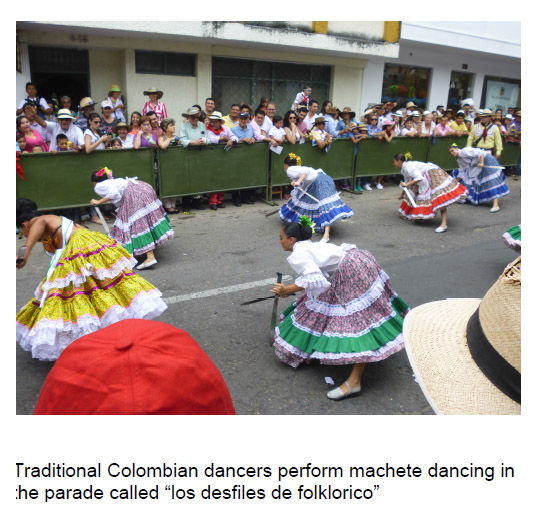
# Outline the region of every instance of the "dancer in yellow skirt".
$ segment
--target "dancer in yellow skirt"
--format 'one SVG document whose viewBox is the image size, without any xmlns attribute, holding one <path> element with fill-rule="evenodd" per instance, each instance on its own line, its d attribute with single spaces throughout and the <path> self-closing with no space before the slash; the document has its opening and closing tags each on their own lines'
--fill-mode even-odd
<svg viewBox="0 0 534 509">
<path fill-rule="evenodd" d="M 17 269 L 25 266 L 36 242 L 42 242 L 45 250 L 52 258 L 47 273 L 35 291 L 35 298 L 30 300 L 17 314 L 17 340 L 24 350 L 31 351 L 34 358 L 50 361 L 57 359 L 65 347 L 78 338 L 123 319 L 134 318 L 151 319 L 160 315 L 167 308 L 158 289 L 132 271 L 136 261 L 118 242 L 98 232 L 91 231 L 74 223 L 67 218 L 54 215 L 38 215 L 37 208 L 30 200 L 17 200 L 17 225 L 27 240 L 25 246 L 17 259 Z"/>
</svg>

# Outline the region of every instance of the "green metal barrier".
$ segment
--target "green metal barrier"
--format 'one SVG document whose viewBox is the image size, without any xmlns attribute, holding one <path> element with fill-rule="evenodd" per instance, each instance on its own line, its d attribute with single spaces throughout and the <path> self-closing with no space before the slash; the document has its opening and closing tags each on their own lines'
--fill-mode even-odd
<svg viewBox="0 0 534 509">
<path fill-rule="evenodd" d="M 514 166 L 520 163 L 521 150 L 521 145 L 514 143 L 503 143 L 503 151 L 499 160 L 499 164 L 506 166 Z"/>
<path fill-rule="evenodd" d="M 283 168 L 283 162 L 289 153 L 294 153 L 298 155 L 302 158 L 302 164 L 317 169 L 321 168 L 330 176 L 334 179 L 352 178 L 353 174 L 353 167 L 354 159 L 353 155 L 354 145 L 350 139 L 336 139 L 332 144 L 331 149 L 327 152 L 311 145 L 311 143 L 299 144 L 283 144 L 284 149 L 280 155 L 270 151 L 271 155 L 270 161 L 271 167 L 271 186 L 289 185 L 289 180 Z"/>
<path fill-rule="evenodd" d="M 429 141 L 427 138 L 403 138 L 395 138 L 389 143 L 383 140 L 371 139 L 365 139 L 360 142 L 356 160 L 355 173 L 356 177 L 362 177 L 382 175 L 391 175 L 399 173 L 398 169 L 393 166 L 393 156 L 400 152 L 404 153 L 409 152 L 413 155 L 413 160 L 426 161 Z"/>
<path fill-rule="evenodd" d="M 20 162 L 24 170 L 25 176 L 24 181 L 17 176 L 16 196 L 31 199 L 36 202 L 40 210 L 46 210 L 62 208 L 68 208 L 88 205 L 92 198 L 98 198 L 90 181 L 90 176 L 92 172 L 107 165 L 112 170 L 115 177 L 136 177 L 153 185 L 154 181 L 153 170 L 153 152 L 151 148 L 135 150 L 131 149 L 117 150 L 97 150 L 89 154 L 70 152 L 51 154 L 47 153 L 20 155 Z"/>
<path fill-rule="evenodd" d="M 427 156 L 427 161 L 435 164 L 445 170 L 451 170 L 457 168 L 458 166 L 456 158 L 450 155 L 448 149 L 454 142 L 460 149 L 466 146 L 468 136 L 457 137 L 455 136 L 447 136 L 445 137 L 436 137 L 431 140 Z"/>
<path fill-rule="evenodd" d="M 200 147 L 171 147 L 165 150 L 158 150 L 158 161 L 160 192 L 161 198 L 213 192 L 263 187 L 268 187 L 269 150 L 266 143 L 256 143 L 252 145 L 244 144 L 234 144 L 230 151 L 224 151 L 225 144 L 211 145 Z"/>
</svg>

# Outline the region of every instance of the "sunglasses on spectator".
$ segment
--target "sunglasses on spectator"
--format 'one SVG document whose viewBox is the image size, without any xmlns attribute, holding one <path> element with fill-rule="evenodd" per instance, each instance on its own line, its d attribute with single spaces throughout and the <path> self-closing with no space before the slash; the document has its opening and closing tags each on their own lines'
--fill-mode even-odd
<svg viewBox="0 0 534 509">
<path fill-rule="evenodd" d="M 291 119 L 295 119 L 298 117 L 294 116 L 290 116 L 288 117 L 291 121 Z"/>
<path fill-rule="evenodd" d="M 371 118 L 370 120 L 372 121 L 376 121 L 379 119 L 375 118 Z"/>
<path fill-rule="evenodd" d="M 102 122 L 99 120 L 93 120 L 92 122 L 95 124 L 99 124 Z"/>
</svg>

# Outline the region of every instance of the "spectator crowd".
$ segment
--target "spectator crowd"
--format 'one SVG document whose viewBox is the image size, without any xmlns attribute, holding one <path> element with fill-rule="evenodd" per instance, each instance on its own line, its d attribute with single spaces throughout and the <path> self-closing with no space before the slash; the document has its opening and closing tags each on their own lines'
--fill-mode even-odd
<svg viewBox="0 0 534 509">
<path fill-rule="evenodd" d="M 193 105 L 180 115 L 183 119 L 178 135 L 175 119 L 170 117 L 166 105 L 162 100 L 163 92 L 154 87 L 143 92 L 147 99 L 138 111 L 131 112 L 128 122 L 119 84 L 113 84 L 105 98 L 98 104 L 90 97 L 84 97 L 76 109 L 69 97 L 63 96 L 56 105 L 39 96 L 34 83 L 26 83 L 27 96 L 17 107 L 17 151 L 22 153 L 78 151 L 91 152 L 95 150 L 155 147 L 163 149 L 178 145 L 185 147 L 213 144 L 224 144 L 227 151 L 236 143 L 267 142 L 273 150 L 283 143 L 295 144 L 309 142 L 320 150 L 328 151 L 337 138 L 349 138 L 354 144 L 356 153 L 360 140 L 374 138 L 388 142 L 397 137 L 414 137 L 467 136 L 467 146 L 495 148 L 497 158 L 502 150 L 502 139 L 510 143 L 521 143 L 521 111 L 517 109 L 500 110 L 476 109 L 471 98 L 462 101 L 460 111 L 437 106 L 435 110 L 421 111 L 412 101 L 401 107 L 396 103 L 375 104 L 358 116 L 350 107 L 339 108 L 327 100 L 321 105 L 312 98 L 312 88 L 307 84 L 296 96 L 290 110 L 283 112 L 278 111 L 278 106 L 267 98 L 262 98 L 256 108 L 244 103 L 232 104 L 226 116 L 217 110 L 217 100 L 209 96 L 203 106 Z M 212 193 L 209 203 L 212 210 L 222 205 L 222 193 Z M 251 202 L 251 196 L 242 192 L 233 193 L 234 203 Z M 369 178 L 357 181 L 355 191 L 372 190 Z M 166 205 L 168 212 L 176 212 L 170 200 Z M 382 189 L 382 177 L 377 177 L 376 188 Z M 348 181 L 341 181 L 341 187 L 348 189 Z M 185 209 L 192 204 L 186 200 Z"/>
</svg>

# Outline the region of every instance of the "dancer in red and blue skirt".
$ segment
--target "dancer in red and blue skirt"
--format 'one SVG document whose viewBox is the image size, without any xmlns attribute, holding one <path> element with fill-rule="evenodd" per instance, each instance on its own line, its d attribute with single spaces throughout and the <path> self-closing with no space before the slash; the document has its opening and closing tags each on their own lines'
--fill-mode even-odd
<svg viewBox="0 0 534 509">
<path fill-rule="evenodd" d="M 352 370 L 347 380 L 338 387 L 328 392 L 327 397 L 334 400 L 340 400 L 360 392 L 362 374 L 366 363 L 383 360 L 404 347 L 402 331 L 403 317 L 408 312 L 408 306 L 393 290 L 388 276 L 370 253 L 351 244 L 337 245 L 311 241 L 314 225 L 304 216 L 299 223 L 291 222 L 280 230 L 280 243 L 283 249 L 291 252 L 288 262 L 297 275 L 294 285 L 275 284 L 272 292 L 281 297 L 286 297 L 293 293 L 303 292 L 296 302 L 284 311 L 282 321 L 276 329 L 274 347 L 277 358 L 293 367 L 315 359 L 322 364 L 337 365 L 353 364 Z"/>
<path fill-rule="evenodd" d="M 402 202 L 398 212 L 404 217 L 410 220 L 431 219 L 435 217 L 438 210 L 441 214 L 441 225 L 435 229 L 435 233 L 443 233 L 447 231 L 447 206 L 464 199 L 467 192 L 465 187 L 433 163 L 428 163 L 417 161 L 411 161 L 411 153 L 399 153 L 394 156 L 393 165 L 400 170 L 404 180 L 400 185 L 408 190 L 413 196 L 414 204 L 410 201 L 403 191 L 401 195 Z"/>
<path fill-rule="evenodd" d="M 155 265 L 157 261 L 154 255 L 154 249 L 173 237 L 174 233 L 164 209 L 153 188 L 149 184 L 134 178 L 113 178 L 112 171 L 106 167 L 94 172 L 91 178 L 96 193 L 103 197 L 99 200 L 91 199 L 91 204 L 96 205 L 111 202 L 118 207 L 116 220 L 109 235 L 122 244 L 127 251 L 135 256 L 146 254 L 146 260 L 135 268 L 141 270 Z"/>
<path fill-rule="evenodd" d="M 494 213 L 500 211 L 499 202 L 499 198 L 511 193 L 505 181 L 505 176 L 498 161 L 491 151 L 478 148 L 468 147 L 460 149 L 455 143 L 449 147 L 449 153 L 458 159 L 458 169 L 453 170 L 453 176 L 459 180 L 468 190 L 466 201 L 471 204 L 476 205 L 487 203 L 491 203 L 490 213 Z"/>
<path fill-rule="evenodd" d="M 301 156 L 291 153 L 284 159 L 284 168 L 294 188 L 289 201 L 280 208 L 279 215 L 284 223 L 297 222 L 301 216 L 307 216 L 315 223 L 317 230 L 323 232 L 322 242 L 329 242 L 330 227 L 335 221 L 353 216 L 353 212 L 341 199 L 332 178 L 321 169 L 315 169 L 310 167 L 302 166 Z"/>
</svg>

